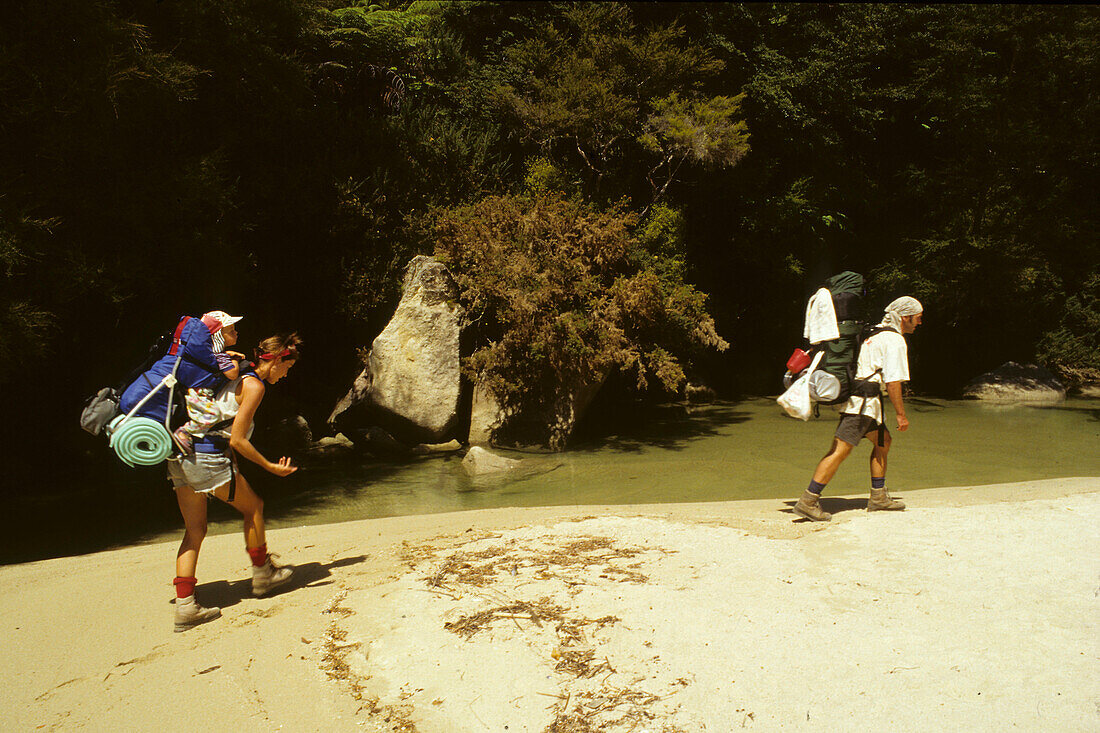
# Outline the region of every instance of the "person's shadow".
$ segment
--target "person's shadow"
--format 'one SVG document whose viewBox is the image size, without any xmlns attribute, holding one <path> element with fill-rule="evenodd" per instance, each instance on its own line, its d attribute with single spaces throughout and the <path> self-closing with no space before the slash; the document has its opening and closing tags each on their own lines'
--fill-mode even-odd
<svg viewBox="0 0 1100 733">
<path fill-rule="evenodd" d="M 331 569 L 345 567 L 363 562 L 367 556 L 359 555 L 334 560 L 326 564 L 312 562 L 294 566 L 294 572 L 290 580 L 284 585 L 262 597 L 267 598 L 276 596 L 306 587 L 317 587 L 331 584 Z M 203 605 L 224 608 L 231 607 L 246 598 L 253 598 L 251 578 L 230 581 L 222 580 L 206 583 L 196 586 L 196 590 L 201 596 Z"/>
<path fill-rule="evenodd" d="M 841 512 L 855 510 L 866 510 L 868 499 L 855 499 L 840 497 L 822 497 L 819 501 L 819 505 L 822 510 L 831 514 L 837 514 Z M 796 523 L 803 523 L 813 521 L 799 515 L 794 514 L 793 508 L 798 500 L 789 500 L 784 502 L 786 504 L 786 508 L 779 511 L 794 515 Z"/>
</svg>

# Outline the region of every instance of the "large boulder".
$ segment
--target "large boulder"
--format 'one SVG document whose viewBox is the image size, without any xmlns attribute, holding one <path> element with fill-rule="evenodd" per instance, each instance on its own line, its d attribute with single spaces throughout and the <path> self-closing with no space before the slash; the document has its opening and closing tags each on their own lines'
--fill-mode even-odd
<svg viewBox="0 0 1100 733">
<path fill-rule="evenodd" d="M 542 404 L 523 405 L 517 409 L 504 406 L 484 383 L 474 384 L 468 440 L 470 445 L 486 445 L 515 448 L 531 448 L 555 451 L 563 451 L 576 425 L 606 380 L 606 373 L 591 382 L 576 384 L 560 384 L 550 399 Z"/>
<path fill-rule="evenodd" d="M 399 437 L 410 442 L 438 442 L 450 436 L 458 417 L 461 386 L 460 363 L 460 337 L 463 308 L 457 304 L 458 289 L 445 265 L 431 257 L 417 256 L 408 265 L 403 286 L 403 295 L 390 322 L 374 341 L 366 360 L 365 368 L 346 395 L 338 402 L 328 421 L 334 423 L 353 407 L 363 405 L 370 416 L 369 421 L 382 425 Z"/>
<path fill-rule="evenodd" d="M 1065 387 L 1047 370 L 1034 364 L 1020 364 L 1009 361 L 998 368 L 969 381 L 964 390 L 964 396 L 998 404 L 1026 403 L 1031 404 L 1052 404 L 1064 401 L 1066 396 Z"/>
</svg>

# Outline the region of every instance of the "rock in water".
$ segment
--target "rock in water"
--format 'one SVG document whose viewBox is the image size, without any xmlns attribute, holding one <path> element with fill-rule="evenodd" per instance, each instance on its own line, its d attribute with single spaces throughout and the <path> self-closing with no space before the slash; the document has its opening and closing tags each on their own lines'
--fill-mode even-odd
<svg viewBox="0 0 1100 733">
<path fill-rule="evenodd" d="M 1048 370 L 1033 364 L 1023 365 L 1010 361 L 997 368 L 970 381 L 964 389 L 964 396 L 998 404 L 1026 403 L 1031 404 L 1052 404 L 1064 401 L 1066 396 L 1065 388 Z"/>
<path fill-rule="evenodd" d="M 329 419 L 332 423 L 339 415 L 360 402 L 365 402 L 377 421 L 402 438 L 434 442 L 444 439 L 453 431 L 458 414 L 461 384 L 460 369 L 460 335 L 463 310 L 457 303 L 458 290 L 447 268 L 432 257 L 417 256 L 408 264 L 403 289 L 403 296 L 390 322 L 374 341 L 365 368 L 347 394 L 337 405 Z"/>
<path fill-rule="evenodd" d="M 520 461 L 503 457 L 477 446 L 470 448 L 462 463 L 463 467 L 469 475 L 474 476 L 503 472 L 513 469 L 519 465 Z"/>
<path fill-rule="evenodd" d="M 453 439 L 447 443 L 429 444 L 418 444 L 411 449 L 412 453 L 419 455 L 423 455 L 449 453 L 457 452 L 462 449 L 462 446 L 457 440 Z"/>
<path fill-rule="evenodd" d="M 354 443 L 342 433 L 339 433 L 335 436 L 329 436 L 323 437 L 311 446 L 308 452 L 312 455 L 336 455 L 349 452 L 355 448 Z"/>
</svg>

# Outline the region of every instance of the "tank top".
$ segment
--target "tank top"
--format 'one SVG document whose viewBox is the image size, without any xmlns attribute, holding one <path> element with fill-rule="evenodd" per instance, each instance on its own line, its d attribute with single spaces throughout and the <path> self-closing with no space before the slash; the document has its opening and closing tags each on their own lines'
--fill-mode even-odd
<svg viewBox="0 0 1100 733">
<path fill-rule="evenodd" d="M 201 438 L 196 438 L 194 444 L 194 451 L 201 453 L 223 453 L 229 449 L 232 425 L 240 406 L 236 396 L 237 388 L 248 378 L 254 378 L 263 383 L 253 369 L 239 375 L 238 378 L 227 383 L 214 399 L 215 408 L 220 412 L 222 419 L 208 430 Z M 246 437 L 250 438 L 254 429 L 254 422 L 248 426 Z"/>
</svg>

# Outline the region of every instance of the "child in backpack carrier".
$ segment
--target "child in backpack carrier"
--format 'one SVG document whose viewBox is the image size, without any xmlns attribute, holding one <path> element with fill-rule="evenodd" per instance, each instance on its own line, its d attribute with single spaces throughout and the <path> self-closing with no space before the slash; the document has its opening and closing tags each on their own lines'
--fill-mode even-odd
<svg viewBox="0 0 1100 733">
<path fill-rule="evenodd" d="M 226 347 L 235 345 L 238 339 L 235 323 L 243 317 L 230 315 L 223 311 L 212 311 L 203 315 L 201 319 L 211 330 L 211 339 L 214 358 L 225 379 L 222 383 L 211 387 L 189 388 L 184 397 L 189 420 L 173 432 L 174 439 L 184 453 L 189 455 L 194 449 L 194 438 L 204 436 L 209 429 L 224 419 L 215 398 L 225 384 L 239 377 L 239 362 L 245 358 L 243 354 L 226 350 Z"/>
</svg>

